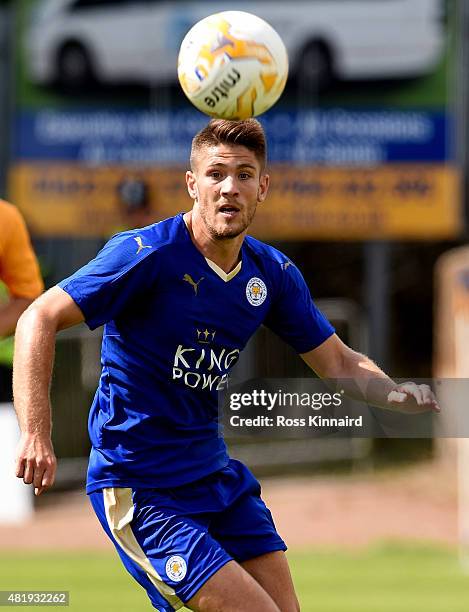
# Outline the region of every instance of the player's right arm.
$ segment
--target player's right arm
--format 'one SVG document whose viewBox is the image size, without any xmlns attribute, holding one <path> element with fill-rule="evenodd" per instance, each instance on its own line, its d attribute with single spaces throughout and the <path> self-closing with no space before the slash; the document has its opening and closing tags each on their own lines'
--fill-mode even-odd
<svg viewBox="0 0 469 612">
<path fill-rule="evenodd" d="M 16 476 L 23 479 L 26 484 L 33 484 L 37 496 L 53 485 L 57 464 L 51 439 L 52 419 L 49 393 L 54 357 L 56 332 L 80 323 L 84 320 L 83 313 L 70 296 L 59 287 L 53 287 L 33 302 L 20 318 L 16 329 L 13 382 L 14 403 L 21 431 L 21 437 L 17 448 L 16 467 Z"/>
</svg>

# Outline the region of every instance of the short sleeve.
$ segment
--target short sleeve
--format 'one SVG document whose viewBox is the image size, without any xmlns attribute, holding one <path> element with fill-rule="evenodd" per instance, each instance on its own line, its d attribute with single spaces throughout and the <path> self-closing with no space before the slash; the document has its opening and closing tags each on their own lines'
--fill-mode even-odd
<svg viewBox="0 0 469 612">
<path fill-rule="evenodd" d="M 293 265 L 278 267 L 282 270 L 279 282 L 279 291 L 272 304 L 265 322 L 267 326 L 299 353 L 305 353 L 317 347 L 336 331 L 326 318 L 313 302 L 310 292 L 299 270 Z"/>
<path fill-rule="evenodd" d="M 58 286 L 70 295 L 81 310 L 90 329 L 94 329 L 118 317 L 132 302 L 151 288 L 157 280 L 156 257 L 157 249 L 153 246 L 144 244 L 144 238 L 132 232 L 124 232 L 113 237 L 103 248 L 94 259 L 69 277 L 60 282 Z"/>
<path fill-rule="evenodd" d="M 44 288 L 37 260 L 35 256 L 24 220 L 20 213 L 14 206 L 4 203 L 5 208 L 2 212 L 2 246 L 0 254 L 0 278 L 7 287 L 9 292 L 12 296 L 33 299 L 39 296 Z"/>
</svg>

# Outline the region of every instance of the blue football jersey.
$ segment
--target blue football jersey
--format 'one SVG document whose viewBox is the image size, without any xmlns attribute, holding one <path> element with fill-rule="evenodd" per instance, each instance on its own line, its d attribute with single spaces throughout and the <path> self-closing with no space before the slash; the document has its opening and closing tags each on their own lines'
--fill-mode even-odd
<svg viewBox="0 0 469 612">
<path fill-rule="evenodd" d="M 194 481 L 227 465 L 228 457 L 225 443 L 219 434 L 218 393 L 226 387 L 229 373 L 251 336 L 263 322 L 301 354 L 318 346 L 335 331 L 316 307 L 300 272 L 281 252 L 251 237 L 245 237 L 238 266 L 229 275 L 203 256 L 193 243 L 182 214 L 141 229 L 124 232 L 113 237 L 92 261 L 59 284 L 82 310 L 87 324 L 92 330 L 104 324 L 101 361 L 102 372 L 89 416 L 89 430 L 92 446 L 88 475 L 87 492 L 112 486 L 137 488 L 177 486 Z"/>
</svg>

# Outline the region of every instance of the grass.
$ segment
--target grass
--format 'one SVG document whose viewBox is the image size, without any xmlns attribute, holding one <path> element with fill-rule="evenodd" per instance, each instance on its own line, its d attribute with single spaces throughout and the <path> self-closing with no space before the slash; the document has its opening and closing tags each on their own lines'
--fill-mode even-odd
<svg viewBox="0 0 469 612">
<path fill-rule="evenodd" d="M 0 556 L 0 590 L 65 590 L 70 592 L 70 605 L 68 609 L 78 612 L 129 612 L 138 612 L 152 609 L 144 592 L 127 573 L 115 554 L 54 553 L 46 554 L 14 554 Z M 38 609 L 31 606 L 22 606 L 21 609 Z"/>
<path fill-rule="evenodd" d="M 469 577 L 462 573 L 455 552 L 432 547 L 413 547 L 401 545 L 394 545 L 369 550 L 361 554 L 328 553 L 316 554 L 294 554 L 290 556 L 292 569 L 303 612 L 424 612 L 461 612 L 469 610 Z"/>
<path fill-rule="evenodd" d="M 469 577 L 461 572 L 455 552 L 433 546 L 417 546 L 394 544 L 371 549 L 361 553 L 327 552 L 289 553 L 291 567 L 303 612 L 467 612 L 469 608 Z M 152 609 L 143 590 L 128 576 L 115 555 L 98 553 L 80 554 L 66 553 L 30 554 L 6 553 L 0 554 L 0 589 L 45 590 L 70 590 L 70 610 L 77 612 L 141 612 Z"/>
</svg>

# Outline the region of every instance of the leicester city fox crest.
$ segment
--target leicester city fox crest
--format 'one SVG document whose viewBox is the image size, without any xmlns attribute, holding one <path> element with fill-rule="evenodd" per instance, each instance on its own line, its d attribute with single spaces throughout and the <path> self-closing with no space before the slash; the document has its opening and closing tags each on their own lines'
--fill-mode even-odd
<svg viewBox="0 0 469 612">
<path fill-rule="evenodd" d="M 246 296 L 249 303 L 253 306 L 260 306 L 265 300 L 267 296 L 267 288 L 265 284 L 261 279 L 257 277 L 252 277 L 248 282 L 246 288 Z"/>
</svg>

